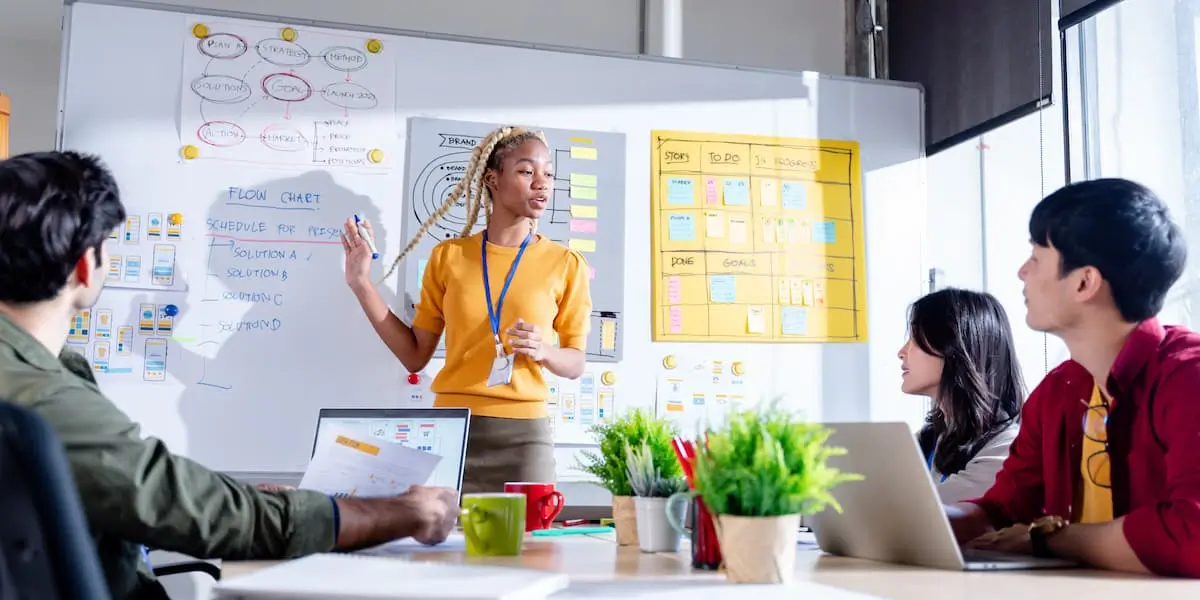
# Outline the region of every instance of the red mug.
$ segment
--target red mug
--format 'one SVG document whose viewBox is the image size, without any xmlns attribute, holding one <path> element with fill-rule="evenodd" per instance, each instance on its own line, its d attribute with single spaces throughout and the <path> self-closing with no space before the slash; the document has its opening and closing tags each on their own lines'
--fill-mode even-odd
<svg viewBox="0 0 1200 600">
<path fill-rule="evenodd" d="M 551 483 L 516 482 L 507 482 L 504 487 L 505 493 L 518 493 L 526 495 L 526 532 L 543 529 L 549 529 L 553 521 L 561 512 L 565 504 L 565 499 L 563 494 L 555 489 L 555 484 Z"/>
</svg>

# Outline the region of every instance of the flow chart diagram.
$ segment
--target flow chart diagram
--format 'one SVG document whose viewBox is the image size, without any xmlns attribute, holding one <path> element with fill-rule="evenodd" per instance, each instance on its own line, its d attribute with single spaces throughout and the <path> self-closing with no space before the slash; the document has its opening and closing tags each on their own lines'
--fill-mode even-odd
<svg viewBox="0 0 1200 600">
<path fill-rule="evenodd" d="M 394 65 L 380 39 L 362 39 L 290 27 L 279 28 L 225 22 L 193 23 L 185 39 L 180 118 L 181 159 L 187 160 L 217 159 L 260 164 L 369 170 L 386 170 L 390 140 L 394 140 Z"/>
</svg>

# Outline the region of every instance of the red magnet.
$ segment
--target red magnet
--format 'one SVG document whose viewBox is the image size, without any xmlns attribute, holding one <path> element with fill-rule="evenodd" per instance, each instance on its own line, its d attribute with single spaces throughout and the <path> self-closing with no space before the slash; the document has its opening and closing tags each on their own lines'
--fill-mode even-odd
<svg viewBox="0 0 1200 600">
<path fill-rule="evenodd" d="M 409 384 L 414 385 L 418 384 L 420 380 L 420 376 L 415 373 L 410 373 L 407 380 Z"/>
</svg>

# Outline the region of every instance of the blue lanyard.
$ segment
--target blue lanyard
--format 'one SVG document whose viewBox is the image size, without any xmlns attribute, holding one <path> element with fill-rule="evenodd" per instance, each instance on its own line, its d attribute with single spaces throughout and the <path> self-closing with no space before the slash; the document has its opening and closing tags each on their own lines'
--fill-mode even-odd
<svg viewBox="0 0 1200 600">
<path fill-rule="evenodd" d="M 936 441 L 934 446 L 931 450 L 927 458 L 927 465 L 931 473 L 934 468 L 933 464 L 938 444 Z M 945 482 L 949 476 L 945 474 L 941 474 L 941 482 Z"/>
<path fill-rule="evenodd" d="M 485 229 L 482 239 L 482 260 L 483 280 L 488 307 L 491 328 L 498 350 L 502 348 L 499 336 L 501 310 L 502 306 L 519 263 L 527 246 L 532 238 L 532 234 L 528 234 L 521 244 L 517 254 L 512 263 L 497 301 L 493 309 L 492 297 L 490 288 L 487 252 L 488 235 Z"/>
</svg>

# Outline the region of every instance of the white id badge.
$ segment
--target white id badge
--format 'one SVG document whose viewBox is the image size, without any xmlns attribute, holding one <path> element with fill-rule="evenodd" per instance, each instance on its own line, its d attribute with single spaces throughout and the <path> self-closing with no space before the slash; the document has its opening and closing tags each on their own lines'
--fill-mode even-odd
<svg viewBox="0 0 1200 600">
<path fill-rule="evenodd" d="M 511 383 L 512 372 L 514 355 L 509 354 L 505 355 L 499 355 L 494 359 L 487 383 L 488 387 L 493 387 L 507 385 Z"/>
</svg>

